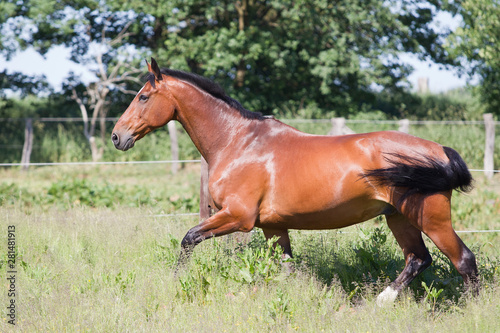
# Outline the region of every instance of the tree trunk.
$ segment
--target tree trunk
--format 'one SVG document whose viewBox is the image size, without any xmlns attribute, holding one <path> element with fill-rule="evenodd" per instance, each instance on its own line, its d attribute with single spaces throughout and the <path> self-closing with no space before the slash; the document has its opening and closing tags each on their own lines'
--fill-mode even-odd
<svg viewBox="0 0 500 333">
<path fill-rule="evenodd" d="M 239 31 L 244 31 L 247 25 L 248 15 L 248 0 L 242 0 L 238 1 L 235 7 L 238 13 L 238 27 Z M 239 62 L 237 66 L 237 69 L 235 81 L 235 87 L 240 88 L 244 86 L 246 71 L 246 65 L 243 53 Z"/>
</svg>

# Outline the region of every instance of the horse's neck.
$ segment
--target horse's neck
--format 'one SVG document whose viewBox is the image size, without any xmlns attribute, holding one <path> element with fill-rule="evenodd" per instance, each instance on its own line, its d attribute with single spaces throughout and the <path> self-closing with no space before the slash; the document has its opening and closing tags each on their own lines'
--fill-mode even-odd
<svg viewBox="0 0 500 333">
<path fill-rule="evenodd" d="M 182 95 L 176 95 L 178 105 L 177 114 L 177 119 L 182 125 L 203 157 L 210 163 L 216 156 L 220 152 L 232 144 L 238 141 L 238 137 L 246 134 L 245 132 L 251 131 L 251 125 L 252 120 L 247 119 L 240 115 L 238 111 L 233 109 L 228 104 L 186 83 L 182 90 Z"/>
</svg>

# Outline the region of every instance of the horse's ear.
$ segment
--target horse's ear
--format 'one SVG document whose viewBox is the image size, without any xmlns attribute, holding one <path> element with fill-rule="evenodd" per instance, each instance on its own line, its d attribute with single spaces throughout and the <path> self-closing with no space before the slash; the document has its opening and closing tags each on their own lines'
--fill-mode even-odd
<svg viewBox="0 0 500 333">
<path fill-rule="evenodd" d="M 151 65 L 148 64 L 148 70 L 154 74 L 156 79 L 156 80 L 161 81 L 162 79 L 162 75 L 159 67 L 155 59 L 151 57 Z"/>
<path fill-rule="evenodd" d="M 155 83 L 155 76 L 153 72 L 151 64 L 146 60 L 147 65 L 148 67 L 148 71 L 154 75 L 152 75 L 149 76 L 149 81 L 151 85 L 153 88 L 154 89 L 156 88 Z"/>
</svg>

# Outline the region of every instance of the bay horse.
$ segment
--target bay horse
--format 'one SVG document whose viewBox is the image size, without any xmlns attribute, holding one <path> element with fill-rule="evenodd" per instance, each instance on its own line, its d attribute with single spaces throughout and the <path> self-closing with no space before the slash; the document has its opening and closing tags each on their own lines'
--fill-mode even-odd
<svg viewBox="0 0 500 333">
<path fill-rule="evenodd" d="M 170 69 L 160 69 L 154 58 L 148 66 L 149 78 L 114 127 L 111 139 L 117 149 L 126 151 L 147 134 L 173 120 L 180 122 L 207 163 L 209 172 L 209 191 L 218 212 L 188 231 L 181 243 L 181 258 L 189 256 L 195 246 L 206 239 L 239 231 L 248 232 L 257 227 L 262 229 L 266 238 L 278 236 L 278 243 L 290 258 L 292 254 L 288 229 L 305 229 L 312 230 L 341 228 L 365 221 L 384 214 L 389 227 L 403 251 L 405 262 L 404 270 L 377 298 L 378 305 L 394 301 L 400 291 L 431 264 L 432 259 L 422 239 L 423 231 L 451 261 L 467 285 L 477 285 L 478 275 L 475 257 L 458 236 L 452 227 L 450 202 L 453 189 L 466 191 L 471 189 L 473 180 L 464 161 L 455 150 L 430 141 L 396 131 L 387 131 L 339 136 L 326 136 L 305 134 L 279 121 L 245 109 L 212 81 L 198 75 Z"/>
</svg>

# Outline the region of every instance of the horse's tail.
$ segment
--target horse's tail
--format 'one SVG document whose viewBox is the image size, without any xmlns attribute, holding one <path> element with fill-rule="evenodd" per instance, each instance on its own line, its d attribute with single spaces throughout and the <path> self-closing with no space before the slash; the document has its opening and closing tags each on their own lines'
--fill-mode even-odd
<svg viewBox="0 0 500 333">
<path fill-rule="evenodd" d="M 393 187 L 399 187 L 409 189 L 403 195 L 400 200 L 401 202 L 411 195 L 416 193 L 427 194 L 456 190 L 463 192 L 469 192 L 472 188 L 473 179 L 466 164 L 459 154 L 454 149 L 447 147 L 442 147 L 449 161 L 443 161 L 437 158 L 423 155 L 418 157 L 413 157 L 397 153 L 386 153 L 384 159 L 389 163 L 390 167 L 370 170 L 366 170 L 361 177 L 378 185 Z"/>
</svg>

